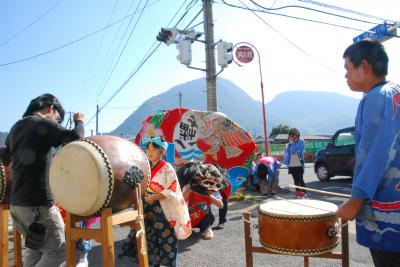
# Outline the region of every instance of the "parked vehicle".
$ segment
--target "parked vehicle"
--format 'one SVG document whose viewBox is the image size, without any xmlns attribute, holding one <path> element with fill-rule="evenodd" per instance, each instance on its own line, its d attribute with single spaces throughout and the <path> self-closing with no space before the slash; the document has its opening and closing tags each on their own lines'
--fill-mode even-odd
<svg viewBox="0 0 400 267">
<path fill-rule="evenodd" d="M 338 130 L 333 136 L 329 142 L 326 148 L 319 150 L 315 155 L 314 166 L 314 170 L 319 180 L 324 181 L 329 181 L 331 177 L 338 175 L 351 176 L 352 178 L 355 164 L 355 127 L 349 127 L 342 129 Z"/>
</svg>

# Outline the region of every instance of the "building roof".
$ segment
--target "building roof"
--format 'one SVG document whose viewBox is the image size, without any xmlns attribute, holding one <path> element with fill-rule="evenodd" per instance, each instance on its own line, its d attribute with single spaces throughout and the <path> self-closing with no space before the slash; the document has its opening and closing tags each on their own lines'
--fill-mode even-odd
<svg viewBox="0 0 400 267">
<path fill-rule="evenodd" d="M 320 141 L 326 140 L 330 140 L 331 136 L 327 135 L 301 135 L 301 139 L 306 140 L 322 140 Z M 274 141 L 287 141 L 288 139 L 288 134 L 278 134 L 274 139 Z"/>
</svg>

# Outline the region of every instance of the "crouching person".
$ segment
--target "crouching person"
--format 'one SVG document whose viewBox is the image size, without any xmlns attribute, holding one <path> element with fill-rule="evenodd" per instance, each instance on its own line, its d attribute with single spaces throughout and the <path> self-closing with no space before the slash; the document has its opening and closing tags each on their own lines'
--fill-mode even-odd
<svg viewBox="0 0 400 267">
<path fill-rule="evenodd" d="M 257 175 L 260 179 L 260 190 L 263 195 L 271 196 L 275 196 L 276 194 L 276 189 L 279 183 L 279 173 L 280 173 L 279 169 L 281 165 L 281 163 L 274 157 L 263 157 L 258 161 L 257 170 Z"/>
</svg>

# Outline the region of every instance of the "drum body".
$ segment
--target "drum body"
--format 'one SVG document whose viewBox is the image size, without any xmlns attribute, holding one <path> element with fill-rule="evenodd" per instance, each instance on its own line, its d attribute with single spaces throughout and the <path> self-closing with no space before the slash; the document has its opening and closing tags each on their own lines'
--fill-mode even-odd
<svg viewBox="0 0 400 267">
<path fill-rule="evenodd" d="M 279 200 L 261 204 L 259 208 L 259 233 L 260 243 L 267 249 L 274 252 L 282 254 L 307 256 L 323 254 L 332 250 L 338 243 L 338 219 L 335 213 L 337 209 L 336 205 L 328 202 L 304 199 L 296 200 Z"/>
<path fill-rule="evenodd" d="M 11 166 L 10 155 L 8 154 L 5 146 L 0 146 L 0 203 L 9 203 L 10 199 L 11 181 Z"/>
<path fill-rule="evenodd" d="M 135 202 L 135 195 L 136 186 L 140 186 L 143 195 L 150 177 L 150 166 L 147 158 L 143 151 L 136 145 L 120 137 L 102 135 L 104 136 L 94 136 L 69 143 L 60 149 L 53 158 L 50 168 L 50 175 L 49 179 L 51 190 L 57 202 L 66 210 L 73 214 L 80 216 L 92 216 L 97 215 L 101 212 L 103 208 L 110 207 L 114 213 L 127 208 Z"/>
</svg>

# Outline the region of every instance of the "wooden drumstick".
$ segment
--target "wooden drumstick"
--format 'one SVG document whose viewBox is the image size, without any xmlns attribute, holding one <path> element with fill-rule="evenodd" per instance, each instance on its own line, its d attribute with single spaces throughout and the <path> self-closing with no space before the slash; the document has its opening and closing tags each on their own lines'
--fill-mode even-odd
<svg viewBox="0 0 400 267">
<path fill-rule="evenodd" d="M 326 191 L 320 190 L 309 188 L 298 186 L 290 184 L 289 184 L 286 186 L 293 188 L 301 189 L 304 190 L 318 193 L 330 195 L 335 196 L 343 197 L 347 198 L 351 198 L 351 195 L 345 194 L 337 193 Z"/>
</svg>

